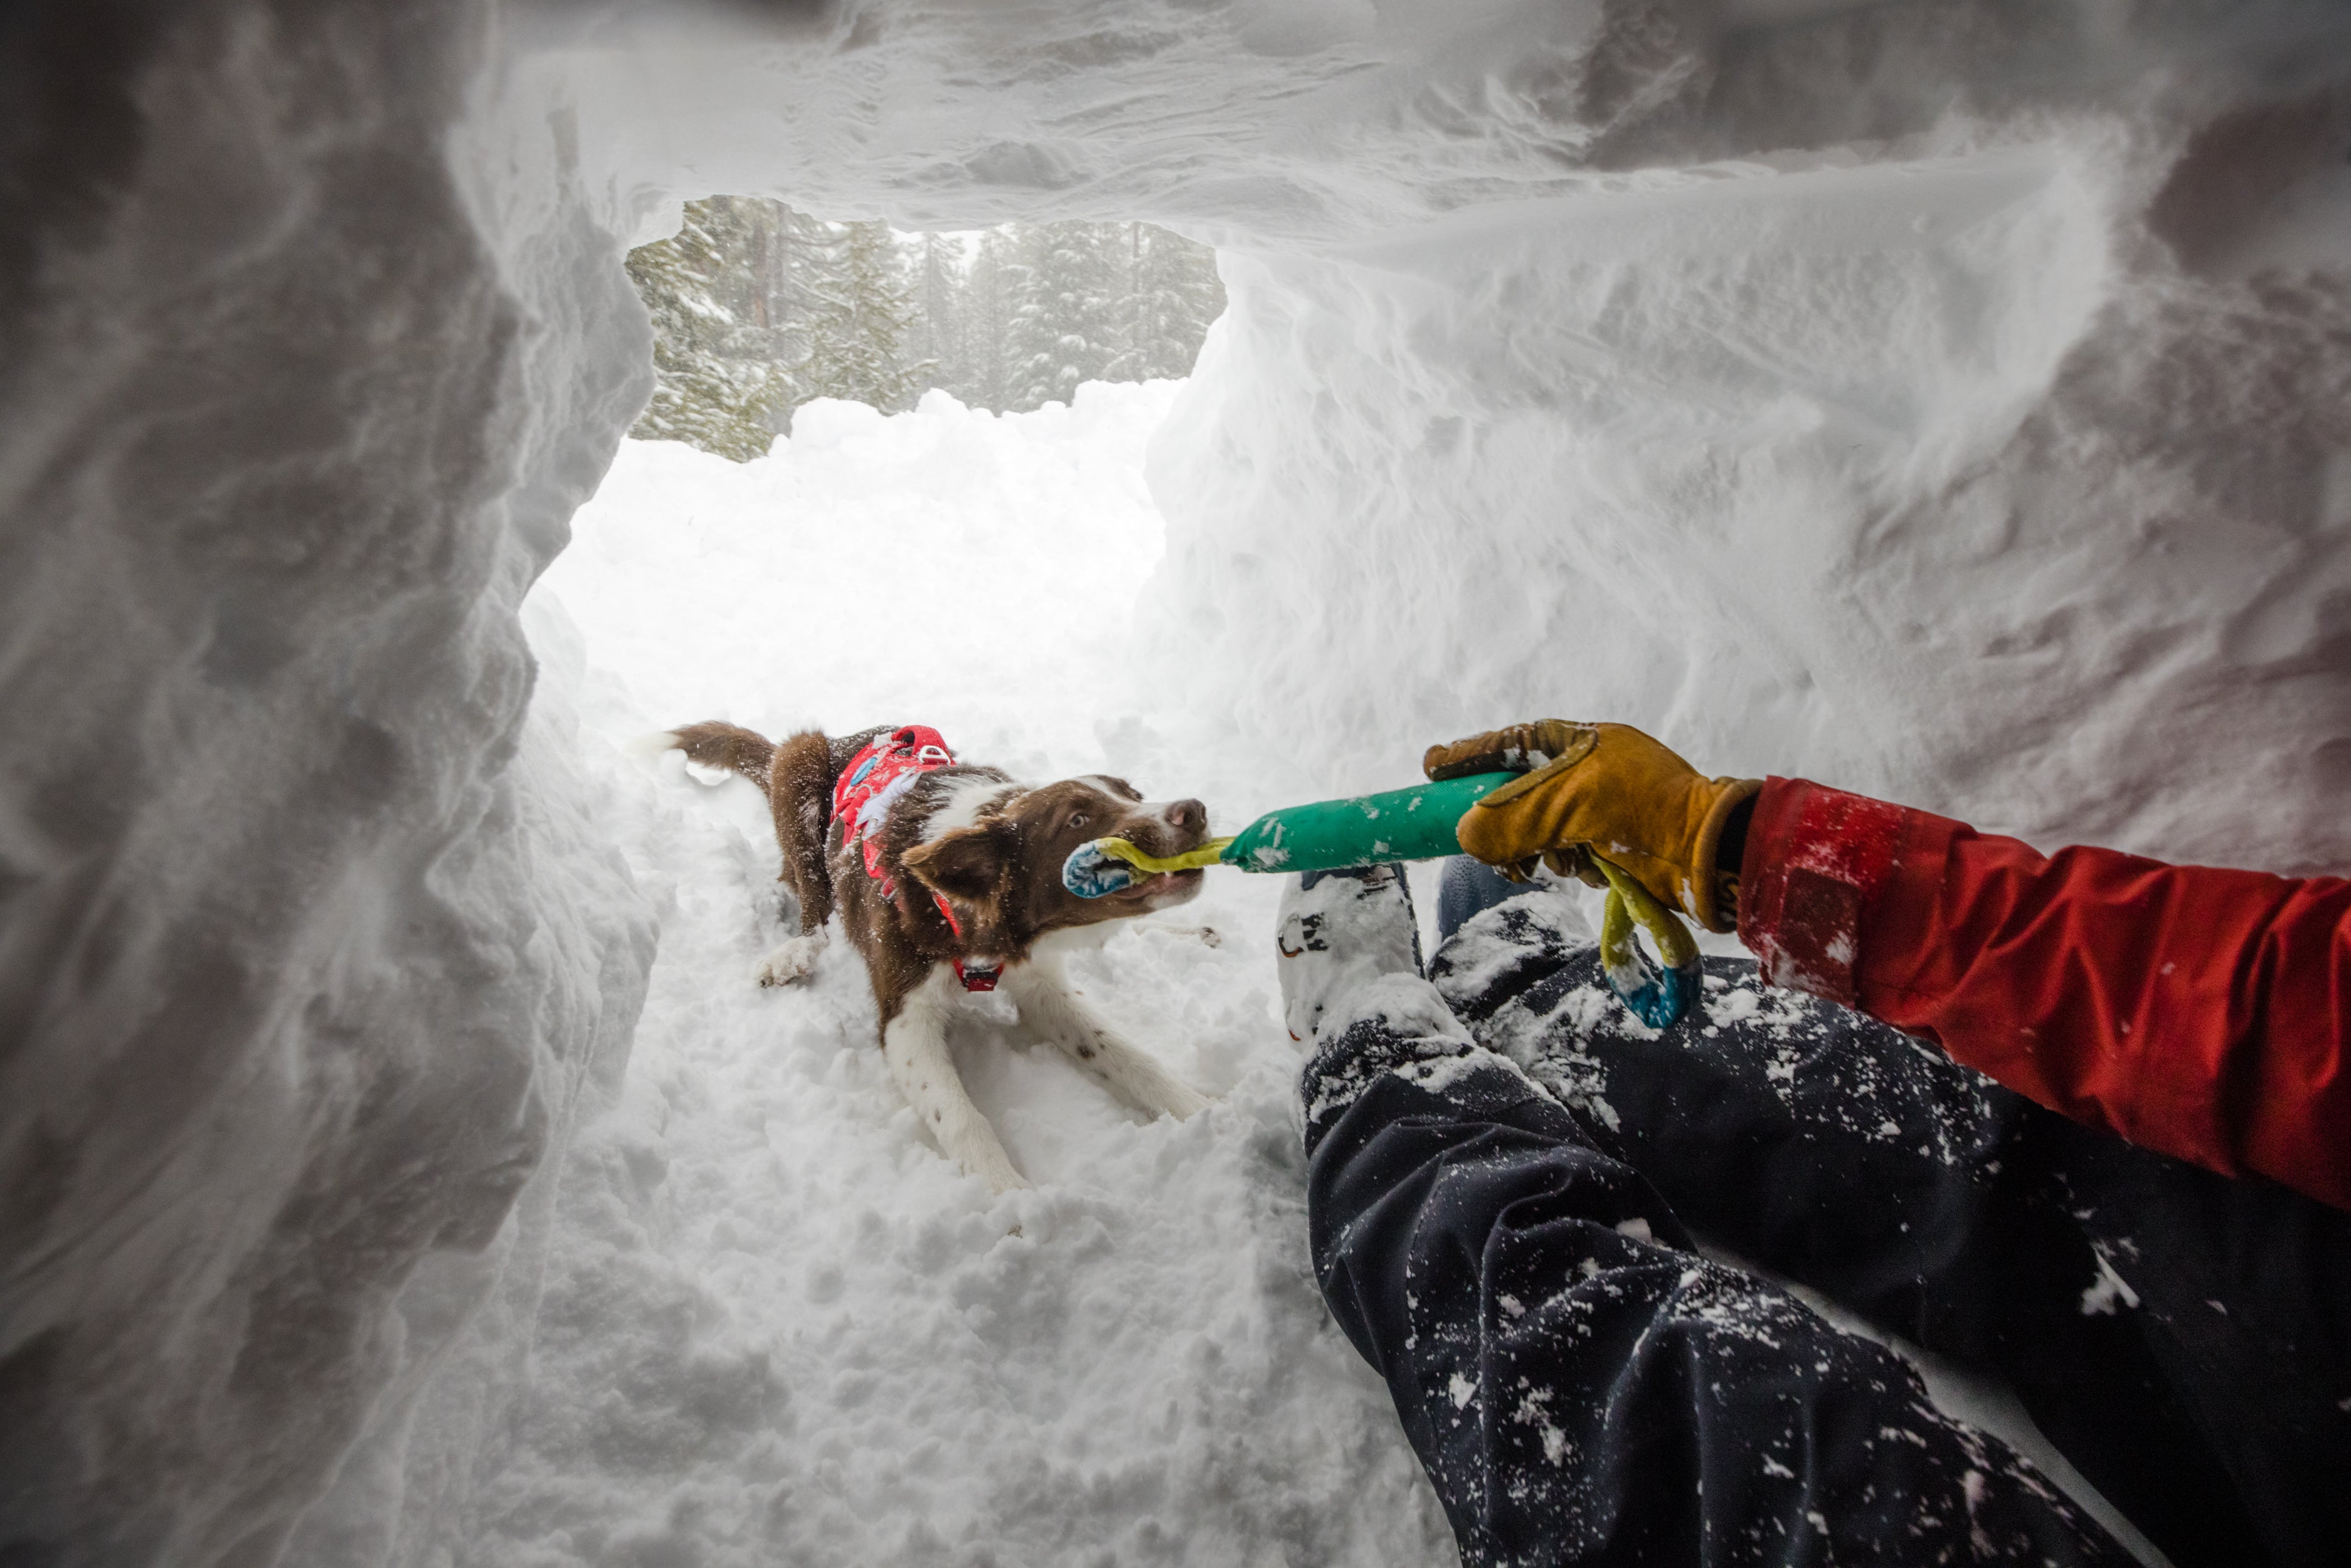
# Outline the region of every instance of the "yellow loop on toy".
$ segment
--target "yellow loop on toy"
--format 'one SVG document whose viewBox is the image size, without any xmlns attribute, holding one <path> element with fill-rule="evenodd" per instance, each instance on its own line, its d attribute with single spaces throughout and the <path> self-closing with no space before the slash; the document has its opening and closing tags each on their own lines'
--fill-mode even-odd
<svg viewBox="0 0 2351 1568">
<path fill-rule="evenodd" d="M 1219 863 L 1222 852 L 1235 841 L 1231 836 L 1211 840 L 1194 849 L 1176 855 L 1161 857 L 1144 854 L 1130 841 L 1117 838 L 1105 838 L 1093 841 L 1091 847 L 1143 873 L 1157 874 L 1203 868 Z"/>
<path fill-rule="evenodd" d="M 1595 855 L 1592 857 L 1610 883 L 1610 893 L 1604 910 L 1602 945 L 1604 955 L 1623 954 L 1635 921 L 1651 935 L 1667 967 L 1681 968 L 1698 956 L 1697 946 L 1686 928 L 1645 885 L 1606 860 Z"/>
<path fill-rule="evenodd" d="M 1630 1013 L 1653 1029 L 1671 1028 L 1687 1014 L 1703 987 L 1703 969 L 1695 942 L 1675 916 L 1640 883 L 1605 860 L 1593 856 L 1611 886 L 1603 914 L 1600 952 L 1603 972 L 1609 986 Z M 1666 964 L 1662 969 L 1651 963 L 1639 948 L 1633 931 L 1635 919 L 1650 933 Z"/>
</svg>

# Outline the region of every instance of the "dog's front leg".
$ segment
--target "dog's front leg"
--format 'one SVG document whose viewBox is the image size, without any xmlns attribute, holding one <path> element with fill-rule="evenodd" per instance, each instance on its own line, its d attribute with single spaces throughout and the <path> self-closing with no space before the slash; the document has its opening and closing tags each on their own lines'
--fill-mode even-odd
<svg viewBox="0 0 2351 1568">
<path fill-rule="evenodd" d="M 1072 1057 L 1081 1068 L 1096 1077 L 1116 1098 L 1153 1117 L 1165 1113 L 1182 1120 L 1207 1107 L 1208 1099 L 1168 1072 L 1155 1058 L 1130 1043 L 1069 987 L 1064 972 L 1050 958 L 1040 957 L 1008 969 L 1004 979 L 1026 1022 Z"/>
<path fill-rule="evenodd" d="M 952 971 L 940 964 L 891 1010 L 890 998 L 883 998 L 882 1051 L 903 1095 L 945 1153 L 967 1171 L 987 1181 L 996 1193 L 1029 1186 L 1008 1158 L 991 1125 L 967 1095 L 948 1050 L 944 986 Z"/>
</svg>

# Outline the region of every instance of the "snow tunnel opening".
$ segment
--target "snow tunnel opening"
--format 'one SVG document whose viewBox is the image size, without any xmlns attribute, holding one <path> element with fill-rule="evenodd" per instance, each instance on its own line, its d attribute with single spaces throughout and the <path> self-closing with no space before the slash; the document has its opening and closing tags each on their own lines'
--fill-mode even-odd
<svg viewBox="0 0 2351 1568">
<path fill-rule="evenodd" d="M 1061 220 L 936 234 L 894 230 L 880 220 L 831 221 L 769 197 L 716 196 L 685 204 L 678 233 L 631 251 L 626 268 L 652 321 L 652 397 L 595 496 L 573 519 L 573 541 L 533 591 L 526 621 L 561 679 L 566 640 L 614 689 L 589 706 L 610 737 L 719 716 L 776 735 L 818 727 L 840 733 L 883 722 L 930 722 L 992 762 L 1051 775 L 1108 766 L 1093 731 L 1125 706 L 1134 602 L 1161 558 L 1165 532 L 1143 476 L 1144 455 L 1225 303 L 1212 249 L 1150 224 Z"/>
</svg>

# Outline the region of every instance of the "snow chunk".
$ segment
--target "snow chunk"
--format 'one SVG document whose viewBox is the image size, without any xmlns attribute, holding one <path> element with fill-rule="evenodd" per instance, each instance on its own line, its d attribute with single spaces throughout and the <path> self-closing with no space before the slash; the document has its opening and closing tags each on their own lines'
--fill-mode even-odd
<svg viewBox="0 0 2351 1568">
<path fill-rule="evenodd" d="M 2097 1273 L 2092 1283 L 2082 1291 L 2079 1312 L 2084 1315 L 2114 1315 L 2118 1306 L 2134 1309 L 2139 1305 L 2139 1296 L 2116 1270 L 2105 1245 L 2094 1244 Z"/>
</svg>

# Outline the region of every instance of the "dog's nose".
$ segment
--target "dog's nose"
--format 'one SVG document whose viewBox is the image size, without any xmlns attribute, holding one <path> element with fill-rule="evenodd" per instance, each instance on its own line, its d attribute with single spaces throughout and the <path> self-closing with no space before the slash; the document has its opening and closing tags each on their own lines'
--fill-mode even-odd
<svg viewBox="0 0 2351 1568">
<path fill-rule="evenodd" d="M 1198 831 L 1204 828 L 1206 821 L 1206 807 L 1197 800 L 1187 799 L 1171 803 L 1163 815 L 1169 825 L 1179 831 L 1190 833 Z"/>
</svg>

